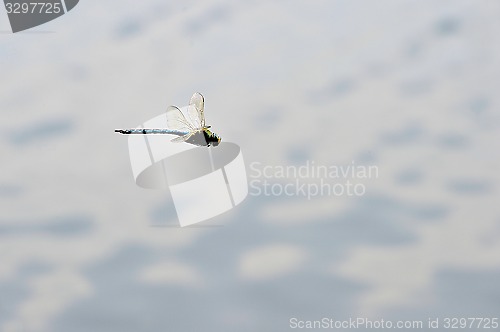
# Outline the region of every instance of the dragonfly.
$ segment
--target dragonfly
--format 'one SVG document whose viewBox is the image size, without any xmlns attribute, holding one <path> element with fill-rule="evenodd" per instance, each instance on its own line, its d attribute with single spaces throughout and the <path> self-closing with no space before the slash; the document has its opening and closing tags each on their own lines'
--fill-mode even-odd
<svg viewBox="0 0 500 332">
<path fill-rule="evenodd" d="M 195 92 L 191 98 L 187 110 L 188 120 L 179 108 L 175 106 L 169 106 L 166 112 L 167 124 L 167 128 L 163 129 L 116 129 L 115 132 L 123 134 L 140 134 L 144 135 L 151 134 L 172 134 L 177 136 L 170 141 L 175 143 L 184 142 L 199 146 L 203 146 L 210 147 L 211 145 L 216 146 L 221 142 L 221 138 L 216 134 L 210 130 L 211 126 L 206 126 L 204 112 L 204 98 L 201 93 Z"/>
</svg>

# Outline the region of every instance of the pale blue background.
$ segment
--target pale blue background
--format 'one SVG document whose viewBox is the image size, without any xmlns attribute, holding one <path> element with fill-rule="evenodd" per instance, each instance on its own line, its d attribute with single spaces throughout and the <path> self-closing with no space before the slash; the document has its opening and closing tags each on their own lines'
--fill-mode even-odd
<svg viewBox="0 0 500 332">
<path fill-rule="evenodd" d="M 0 331 L 100 332 L 157 331 L 287 331 L 290 317 L 305 319 L 364 317 L 391 319 L 425 319 L 429 317 L 500 316 L 500 210 L 499 206 L 500 96 L 500 2 L 484 0 L 426 1 L 181 1 L 82 1 L 69 14 L 25 33 L 11 34 L 4 9 L 0 9 Z M 169 104 L 185 105 L 194 90 L 205 94 L 207 120 L 224 140 L 239 143 L 247 161 L 273 165 L 302 165 L 308 159 L 320 164 L 349 164 L 352 160 L 379 166 L 380 178 L 367 182 L 367 194 L 360 198 L 249 197 L 241 206 L 207 223 L 222 226 L 184 229 L 171 227 L 177 220 L 168 193 L 139 189 L 132 180 L 125 137 L 113 133 L 113 129 L 132 127 L 163 112 Z"/>
</svg>

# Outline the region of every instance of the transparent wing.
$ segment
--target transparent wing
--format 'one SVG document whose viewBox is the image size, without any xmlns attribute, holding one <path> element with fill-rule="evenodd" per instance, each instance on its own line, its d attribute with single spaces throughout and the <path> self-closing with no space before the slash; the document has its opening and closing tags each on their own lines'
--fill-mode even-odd
<svg viewBox="0 0 500 332">
<path fill-rule="evenodd" d="M 176 143 L 183 142 L 184 142 L 190 138 L 193 134 L 194 133 L 188 133 L 188 134 L 181 136 L 175 138 L 170 141 Z"/>
<path fill-rule="evenodd" d="M 197 93 L 194 93 L 190 100 L 189 106 L 195 106 L 193 107 L 189 107 L 188 110 L 188 114 L 190 118 L 192 123 L 195 125 L 196 129 L 201 129 L 205 127 L 204 106 L 204 98 L 200 93 L 196 92 Z"/>
<path fill-rule="evenodd" d="M 180 109 L 174 106 L 168 106 L 166 113 L 167 121 L 167 125 L 168 129 L 180 131 L 188 133 L 196 130 L 191 123 L 189 123 L 183 114 Z"/>
</svg>

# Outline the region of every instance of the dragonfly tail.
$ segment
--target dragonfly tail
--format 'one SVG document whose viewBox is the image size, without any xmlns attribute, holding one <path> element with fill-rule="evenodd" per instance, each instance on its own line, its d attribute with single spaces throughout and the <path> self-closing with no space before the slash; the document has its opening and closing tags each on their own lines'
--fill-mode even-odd
<svg viewBox="0 0 500 332">
<path fill-rule="evenodd" d="M 138 134 L 142 135 L 151 134 L 158 134 L 162 135 L 163 134 L 167 134 L 181 136 L 186 134 L 186 132 L 176 131 L 177 130 L 161 129 L 115 129 L 116 134 L 117 133 L 126 134 Z"/>
<path fill-rule="evenodd" d="M 116 129 L 115 132 L 118 133 L 125 134 L 129 134 L 132 132 L 129 130 Z"/>
</svg>

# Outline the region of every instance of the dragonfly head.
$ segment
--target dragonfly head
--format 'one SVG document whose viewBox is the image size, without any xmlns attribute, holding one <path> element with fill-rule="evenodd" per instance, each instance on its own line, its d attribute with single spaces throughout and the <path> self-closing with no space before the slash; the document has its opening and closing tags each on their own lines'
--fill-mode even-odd
<svg viewBox="0 0 500 332">
<path fill-rule="evenodd" d="M 213 146 L 218 146 L 220 144 L 221 140 L 221 139 L 218 135 L 214 133 L 213 136 L 214 139 L 212 143 Z"/>
<path fill-rule="evenodd" d="M 220 144 L 221 140 L 221 139 L 217 134 L 213 133 L 212 132 L 211 138 L 211 142 L 213 146 L 218 146 Z"/>
</svg>

